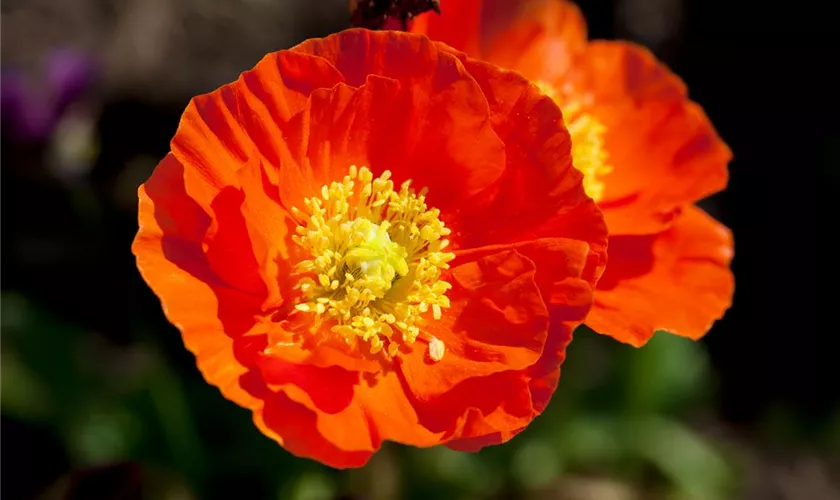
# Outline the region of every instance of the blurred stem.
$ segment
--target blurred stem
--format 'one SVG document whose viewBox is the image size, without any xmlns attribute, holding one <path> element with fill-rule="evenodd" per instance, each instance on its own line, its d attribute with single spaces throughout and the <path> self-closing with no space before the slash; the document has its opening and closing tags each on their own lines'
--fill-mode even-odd
<svg viewBox="0 0 840 500">
<path fill-rule="evenodd" d="M 198 491 L 203 487 L 202 480 L 205 465 L 201 442 L 195 429 L 195 423 L 190 411 L 182 385 L 159 355 L 154 351 L 154 365 L 153 374 L 149 382 L 149 392 L 169 449 L 176 464 L 180 470 L 184 471 L 199 498 L 203 497 L 202 491 Z"/>
</svg>

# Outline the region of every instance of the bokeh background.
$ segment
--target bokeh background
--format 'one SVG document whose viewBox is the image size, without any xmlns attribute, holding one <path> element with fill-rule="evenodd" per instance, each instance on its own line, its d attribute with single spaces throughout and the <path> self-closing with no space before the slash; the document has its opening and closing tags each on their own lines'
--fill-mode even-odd
<svg viewBox="0 0 840 500">
<path fill-rule="evenodd" d="M 580 1 L 594 38 L 627 38 L 649 46 L 683 78 L 734 151 L 730 189 L 702 204 L 735 231 L 737 288 L 734 307 L 698 344 L 661 334 L 639 351 L 584 330 L 577 331 L 558 390 L 546 413 L 512 442 L 474 454 L 388 445 L 363 469 L 339 472 L 291 456 L 253 428 L 248 412 L 224 400 L 216 389 L 204 383 L 175 328 L 165 321 L 158 301 L 137 274 L 129 247 L 136 230 L 136 190 L 163 155 L 189 98 L 231 81 L 269 52 L 348 27 L 345 0 L 3 0 L 2 5 L 2 377 L 2 495 L 4 499 L 354 499 L 387 500 L 398 498 L 620 500 L 667 499 L 827 500 L 840 498 L 840 374 L 836 243 L 840 166 L 839 76 L 834 73 L 840 54 L 832 14 L 816 0 L 779 4 L 717 0 L 640 0 Z"/>
</svg>

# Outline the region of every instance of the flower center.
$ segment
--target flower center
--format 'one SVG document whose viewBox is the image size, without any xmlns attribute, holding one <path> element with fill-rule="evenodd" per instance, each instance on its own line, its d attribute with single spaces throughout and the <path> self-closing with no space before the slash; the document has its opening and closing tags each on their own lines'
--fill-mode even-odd
<svg viewBox="0 0 840 500">
<path fill-rule="evenodd" d="M 567 97 L 570 92 L 561 95 L 550 85 L 544 82 L 535 83 L 543 93 L 554 100 L 561 107 L 565 123 L 571 135 L 573 164 L 584 176 L 583 184 L 586 194 L 598 203 L 602 200 L 605 188 L 605 184 L 602 178 L 612 172 L 613 167 L 608 164 L 609 157 L 604 142 L 606 127 L 590 113 L 586 111 L 584 104 L 580 100 Z"/>
<path fill-rule="evenodd" d="M 440 210 L 427 208 L 424 189 L 418 195 L 411 187 L 411 181 L 405 181 L 396 192 L 388 170 L 375 180 L 369 169 L 352 166 L 343 180 L 322 187 L 321 196 L 304 199 L 305 210 L 292 209 L 292 213 L 301 223 L 292 239 L 309 254 L 310 258 L 299 262 L 297 269 L 303 276 L 296 285 L 302 295 L 295 307 L 300 312 L 313 314 L 316 327 L 328 327 L 331 332 L 342 336 L 348 344 L 358 340 L 368 343 L 372 355 L 384 349 L 391 356 L 396 355 L 401 344 L 415 342 L 429 314 L 436 320 L 441 318 L 441 309 L 450 306 L 446 293 L 451 285 L 440 278 L 455 254 L 445 252 L 450 231 L 439 218 Z M 440 360 L 444 352 L 443 342 L 430 336 L 430 358 Z"/>
</svg>

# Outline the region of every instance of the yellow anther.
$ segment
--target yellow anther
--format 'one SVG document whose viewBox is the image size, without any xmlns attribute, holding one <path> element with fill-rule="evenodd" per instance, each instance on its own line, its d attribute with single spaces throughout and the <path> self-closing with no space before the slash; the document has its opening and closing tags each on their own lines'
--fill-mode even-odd
<svg viewBox="0 0 840 500">
<path fill-rule="evenodd" d="M 292 239 L 310 255 L 296 266 L 297 271 L 304 274 L 297 286 L 301 293 L 296 309 L 322 319 L 332 332 L 341 336 L 349 343 L 356 341 L 367 342 L 371 353 L 383 351 L 392 357 L 399 353 L 399 343 L 414 343 L 427 319 L 426 314 L 430 308 L 435 321 L 442 317 L 442 310 L 450 306 L 445 294 L 452 286 L 441 279 L 441 272 L 448 268 L 454 254 L 442 251 L 450 244 L 445 238 L 451 232 L 439 218 L 440 210 L 427 208 L 424 189 L 418 196 L 406 180 L 396 192 L 389 170 L 375 179 L 368 168 L 352 166 L 343 180 L 323 186 L 318 197 L 304 199 L 305 210 L 293 208 L 291 212 L 301 224 Z M 444 355 L 441 342 L 435 352 L 438 360 Z"/>
<path fill-rule="evenodd" d="M 613 168 L 609 163 L 609 157 L 605 144 L 606 127 L 589 112 L 582 101 L 567 97 L 571 92 L 560 92 L 551 85 L 544 82 L 536 82 L 536 86 L 546 95 L 554 100 L 562 110 L 565 123 L 571 136 L 573 164 L 584 176 L 583 185 L 586 194 L 597 202 L 602 201 L 606 185 L 602 178 L 612 172 Z"/>
</svg>

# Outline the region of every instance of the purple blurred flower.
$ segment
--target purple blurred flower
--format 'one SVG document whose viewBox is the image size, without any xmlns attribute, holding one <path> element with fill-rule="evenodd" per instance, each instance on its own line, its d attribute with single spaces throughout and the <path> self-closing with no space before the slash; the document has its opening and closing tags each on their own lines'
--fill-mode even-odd
<svg viewBox="0 0 840 500">
<path fill-rule="evenodd" d="M 23 72 L 14 68 L 4 68 L 0 74 L 0 108 L 4 132 L 9 134 L 16 139 L 29 142 L 45 140 L 55 128 L 56 124 L 71 103 L 79 99 L 94 81 L 97 71 L 95 64 L 88 56 L 74 50 L 62 48 L 53 51 L 45 57 L 40 73 L 35 79 L 27 79 Z"/>
<path fill-rule="evenodd" d="M 69 104 L 82 96 L 87 89 L 93 82 L 96 75 L 96 67 L 91 59 L 77 52 L 66 49 L 61 49 L 52 52 L 46 59 L 46 73 L 49 86 L 55 93 L 55 104 L 63 110 Z"/>
</svg>

